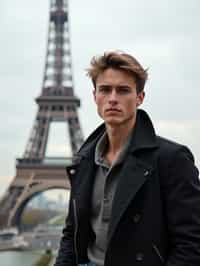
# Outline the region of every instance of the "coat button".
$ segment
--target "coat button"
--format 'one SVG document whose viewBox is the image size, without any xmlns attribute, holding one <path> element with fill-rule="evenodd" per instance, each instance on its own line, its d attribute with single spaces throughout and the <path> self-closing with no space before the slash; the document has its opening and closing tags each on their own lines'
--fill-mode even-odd
<svg viewBox="0 0 200 266">
<path fill-rule="evenodd" d="M 142 216 L 138 213 L 136 214 L 135 215 L 133 218 L 134 223 L 138 223 L 140 221 L 141 217 Z"/>
<path fill-rule="evenodd" d="M 70 169 L 70 171 L 69 171 L 71 175 L 74 175 L 75 173 L 75 169 Z"/>
<path fill-rule="evenodd" d="M 136 256 L 136 260 L 139 261 L 143 261 L 144 257 L 144 254 L 142 253 L 137 253 Z"/>
<path fill-rule="evenodd" d="M 147 169 L 144 173 L 144 177 L 145 176 L 149 175 L 149 171 Z"/>
</svg>

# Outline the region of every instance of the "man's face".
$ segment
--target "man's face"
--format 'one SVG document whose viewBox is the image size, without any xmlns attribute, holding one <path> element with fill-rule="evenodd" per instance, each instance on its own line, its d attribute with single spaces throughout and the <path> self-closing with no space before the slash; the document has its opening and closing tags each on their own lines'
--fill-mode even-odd
<svg viewBox="0 0 200 266">
<path fill-rule="evenodd" d="M 100 116 L 104 121 L 108 125 L 116 126 L 125 125 L 134 124 L 136 117 L 136 110 L 139 105 L 143 102 L 144 96 L 144 92 L 137 93 L 135 79 L 128 73 L 124 71 L 112 69 L 113 68 L 109 68 L 106 70 L 97 77 L 96 84 L 96 88 L 93 92 L 95 101 L 97 105 L 97 109 Z"/>
</svg>

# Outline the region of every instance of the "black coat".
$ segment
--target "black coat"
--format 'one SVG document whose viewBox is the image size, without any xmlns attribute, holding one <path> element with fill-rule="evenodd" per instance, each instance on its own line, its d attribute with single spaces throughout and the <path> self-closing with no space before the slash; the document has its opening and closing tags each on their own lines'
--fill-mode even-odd
<svg viewBox="0 0 200 266">
<path fill-rule="evenodd" d="M 160 137 L 156 136 L 150 119 L 144 111 L 138 109 L 136 124 L 127 158 L 120 172 L 120 177 L 113 202 L 112 213 L 108 233 L 108 242 L 105 260 L 105 266 L 134 266 L 138 265 L 149 266 L 200 266 L 200 183 L 197 169 L 194 165 L 193 157 L 188 148 Z M 102 125 L 90 136 L 82 147 L 73 166 L 67 168 L 72 184 L 69 214 L 64 228 L 59 251 L 55 266 L 74 266 L 88 261 L 87 254 L 88 241 L 93 237 L 89 218 L 91 209 L 91 194 L 95 172 L 94 153 L 96 144 L 106 127 Z"/>
</svg>

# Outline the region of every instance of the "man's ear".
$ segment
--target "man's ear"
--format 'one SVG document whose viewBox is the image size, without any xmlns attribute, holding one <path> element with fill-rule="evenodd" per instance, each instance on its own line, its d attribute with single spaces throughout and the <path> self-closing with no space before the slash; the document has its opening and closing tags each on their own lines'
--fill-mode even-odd
<svg viewBox="0 0 200 266">
<path fill-rule="evenodd" d="M 137 107 L 141 105 L 143 102 L 145 97 L 145 93 L 143 90 L 141 93 L 140 91 L 137 95 L 137 99 L 136 104 Z"/>
</svg>

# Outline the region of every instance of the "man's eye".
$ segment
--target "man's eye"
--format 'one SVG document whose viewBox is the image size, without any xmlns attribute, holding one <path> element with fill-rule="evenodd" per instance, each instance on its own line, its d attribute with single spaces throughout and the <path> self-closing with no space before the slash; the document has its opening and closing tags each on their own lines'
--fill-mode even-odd
<svg viewBox="0 0 200 266">
<path fill-rule="evenodd" d="M 100 90 L 98 91 L 105 94 L 110 92 L 112 90 L 108 87 L 101 87 L 97 90 Z"/>
<path fill-rule="evenodd" d="M 129 93 L 130 91 L 131 90 L 127 87 L 122 87 L 118 88 L 118 93 L 123 94 Z"/>
</svg>

